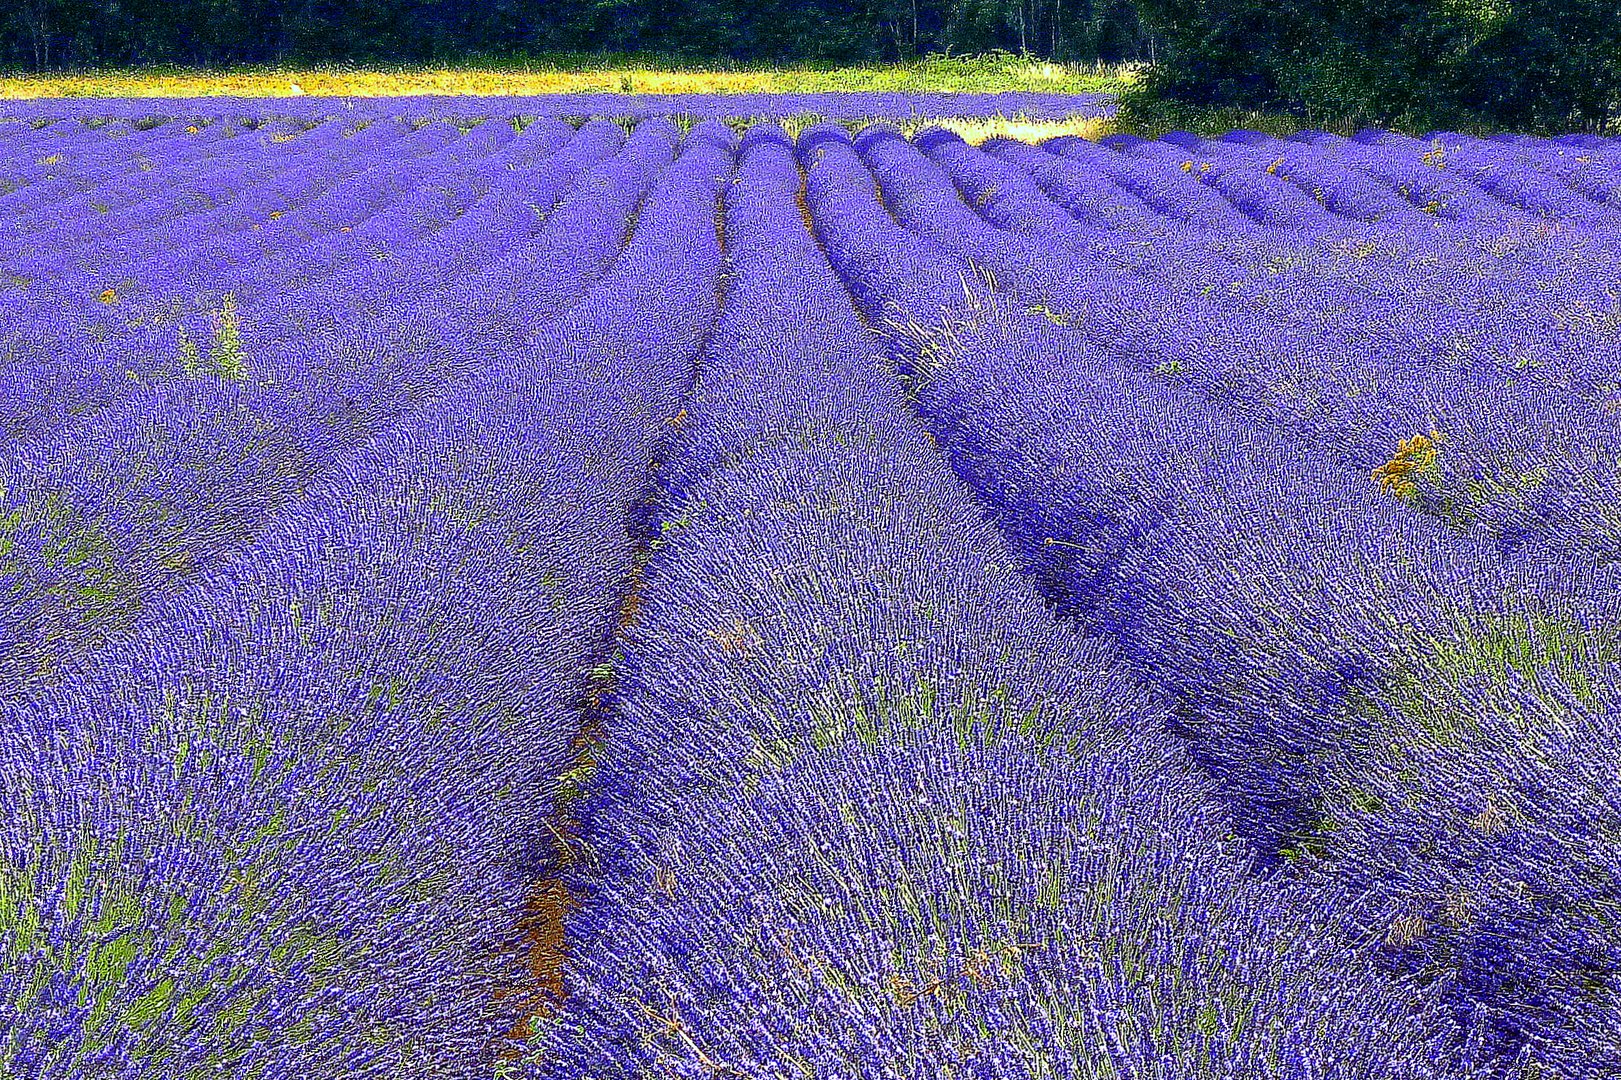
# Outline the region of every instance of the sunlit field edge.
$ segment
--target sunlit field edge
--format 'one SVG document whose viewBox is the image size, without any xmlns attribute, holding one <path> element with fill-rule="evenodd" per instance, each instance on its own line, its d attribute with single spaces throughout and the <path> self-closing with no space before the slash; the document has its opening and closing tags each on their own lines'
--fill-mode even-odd
<svg viewBox="0 0 1621 1080">
<path fill-rule="evenodd" d="M 812 62 L 781 66 L 720 61 L 693 65 L 645 55 L 556 54 L 536 59 L 508 58 L 447 66 L 391 65 L 238 66 L 207 69 L 170 66 L 43 73 L 0 72 L 0 99 L 72 98 L 275 97 L 302 96 L 367 97 L 424 95 L 517 96 L 552 94 L 733 94 L 846 92 L 1123 94 L 1117 114 L 1108 120 L 1079 116 L 1058 120 L 1033 120 L 1020 115 L 973 118 L 931 118 L 975 143 L 996 136 L 1036 141 L 1061 134 L 1094 139 L 1125 133 L 1152 139 L 1175 129 L 1212 137 L 1238 128 L 1285 136 L 1305 128 L 1351 134 L 1367 124 L 1340 117 L 1309 116 L 1163 102 L 1130 93 L 1146 69 L 1142 64 L 1058 63 L 1004 53 L 961 57 L 932 56 L 901 63 L 846 65 Z M 921 126 L 912 119 L 901 126 Z"/>
<path fill-rule="evenodd" d="M 675 94 L 744 93 L 803 93 L 836 91 L 1117 93 L 1131 84 L 1134 69 L 1130 65 L 1068 64 L 1000 54 L 981 57 L 932 57 L 904 63 L 838 66 L 816 64 L 770 65 L 660 63 L 643 58 L 567 57 L 448 66 L 287 66 L 202 69 L 162 66 L 70 72 L 0 74 L 0 98 L 81 97 L 182 97 L 215 96 L 273 97 L 295 95 L 362 97 L 417 95 L 526 95 L 576 93 Z"/>
</svg>

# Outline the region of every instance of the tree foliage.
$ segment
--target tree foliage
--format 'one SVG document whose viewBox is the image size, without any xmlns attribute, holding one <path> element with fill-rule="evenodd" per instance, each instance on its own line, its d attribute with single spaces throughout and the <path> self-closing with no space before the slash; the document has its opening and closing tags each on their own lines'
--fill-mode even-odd
<svg viewBox="0 0 1621 1080">
<path fill-rule="evenodd" d="M 1207 104 L 1290 110 L 1310 118 L 1409 127 L 1506 127 L 1524 131 L 1601 130 L 1621 117 L 1621 17 L 1613 0 L 1137 0 L 1136 7 L 1162 47 L 1154 73 L 1139 87 L 1144 100 L 1166 96 Z"/>
<path fill-rule="evenodd" d="M 682 59 L 732 58 L 745 61 L 832 60 L 896 60 L 940 52 L 961 54 L 1000 49 L 1054 59 L 1133 60 L 1140 50 L 1138 19 L 1130 0 L 489 0 L 476 4 L 455 0 L 13 0 L 0 6 L 0 65 L 38 70 L 100 65 L 436 61 L 572 52 L 655 52 Z"/>
</svg>

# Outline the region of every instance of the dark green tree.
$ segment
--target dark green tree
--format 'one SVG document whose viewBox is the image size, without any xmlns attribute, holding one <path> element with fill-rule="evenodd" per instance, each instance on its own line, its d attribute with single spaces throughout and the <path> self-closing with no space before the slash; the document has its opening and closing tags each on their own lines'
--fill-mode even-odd
<svg viewBox="0 0 1621 1080">
<path fill-rule="evenodd" d="M 439 61 L 577 52 L 657 53 L 684 60 L 837 61 L 904 59 L 932 53 L 976 53 L 994 49 L 1057 59 L 1130 59 L 1140 40 L 1136 12 L 1129 0 L 482 0 L 46 0 L 0 1 L 0 65 L 31 70 L 157 63 L 195 64 L 356 61 L 365 63 Z"/>
<path fill-rule="evenodd" d="M 1443 127 L 1505 127 L 1529 131 L 1602 130 L 1621 114 L 1621 12 L 1612 0 L 1222 0 L 1135 0 L 1143 22 L 1164 46 L 1143 92 L 1202 103 L 1288 110 L 1309 117 L 1356 123 Z"/>
</svg>

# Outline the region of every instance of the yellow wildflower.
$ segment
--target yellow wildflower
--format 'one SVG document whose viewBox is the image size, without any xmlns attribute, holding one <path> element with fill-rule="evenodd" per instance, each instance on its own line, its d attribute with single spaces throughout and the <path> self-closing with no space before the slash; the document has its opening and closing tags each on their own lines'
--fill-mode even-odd
<svg viewBox="0 0 1621 1080">
<path fill-rule="evenodd" d="M 1409 439 L 1400 439 L 1397 451 L 1389 461 L 1373 470 L 1372 477 L 1385 492 L 1404 498 L 1415 495 L 1418 488 L 1411 477 L 1433 470 L 1437 455 L 1437 445 L 1442 439 L 1441 432 L 1432 430 L 1430 435 L 1419 434 Z"/>
<path fill-rule="evenodd" d="M 99 294 L 99 300 L 105 304 L 112 304 L 117 302 L 118 296 L 114 288 L 107 288 Z"/>
</svg>

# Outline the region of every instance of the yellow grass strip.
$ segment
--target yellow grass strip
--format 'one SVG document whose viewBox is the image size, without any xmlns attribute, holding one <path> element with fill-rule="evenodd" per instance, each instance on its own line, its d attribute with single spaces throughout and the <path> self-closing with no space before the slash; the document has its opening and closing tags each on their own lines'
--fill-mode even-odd
<svg viewBox="0 0 1621 1080">
<path fill-rule="evenodd" d="M 582 69 L 494 67 L 366 69 L 362 68 L 249 68 L 222 70 L 160 69 L 0 76 L 0 98 L 79 97 L 186 97 L 219 96 L 270 97 L 308 95 L 362 97 L 412 95 L 525 95 L 570 93 L 692 94 L 697 93 L 790 93 L 844 91 L 929 92 L 933 91 L 1094 93 L 1118 91 L 1130 82 L 1133 72 L 1129 68 L 1001 59 L 932 60 L 907 64 L 817 68 L 693 69 L 606 66 Z"/>
<path fill-rule="evenodd" d="M 1034 143 L 1065 134 L 1096 141 L 1115 132 L 1114 124 L 1110 119 L 1098 117 L 1072 117 L 1061 120 L 1045 121 L 993 116 L 968 118 L 946 118 L 928 121 L 926 126 L 938 126 L 954 132 L 971 145 L 978 145 L 988 139 L 1000 137 Z"/>
</svg>

